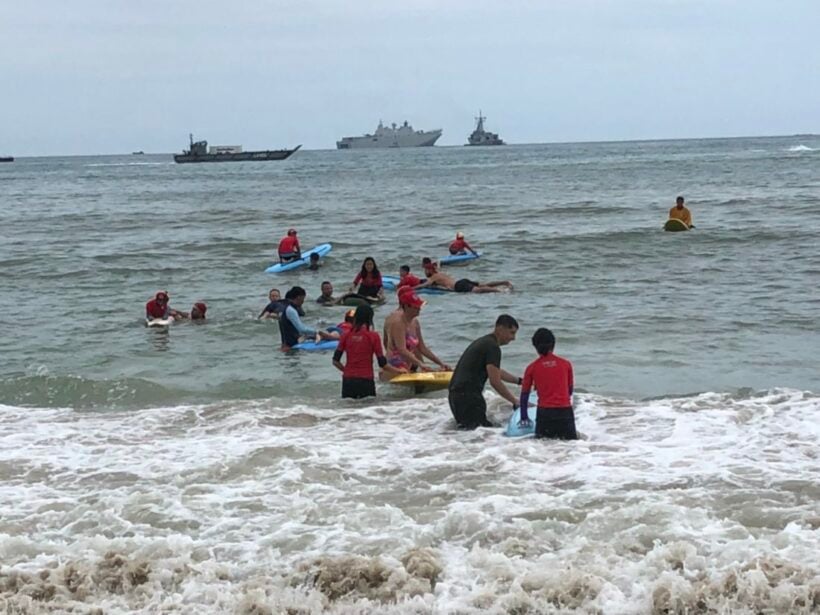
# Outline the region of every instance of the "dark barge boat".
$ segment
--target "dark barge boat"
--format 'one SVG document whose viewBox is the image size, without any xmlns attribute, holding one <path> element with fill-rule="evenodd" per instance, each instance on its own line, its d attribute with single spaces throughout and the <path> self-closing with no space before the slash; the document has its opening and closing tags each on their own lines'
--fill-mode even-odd
<svg viewBox="0 0 820 615">
<path fill-rule="evenodd" d="M 301 145 L 293 149 L 249 151 L 244 153 L 241 146 L 213 146 L 209 149 L 208 144 L 205 140 L 194 142 L 193 136 L 189 134 L 190 144 L 190 149 L 184 150 L 182 154 L 174 154 L 174 160 L 178 163 L 220 162 L 237 161 L 257 161 L 284 160 L 300 149 Z"/>
</svg>

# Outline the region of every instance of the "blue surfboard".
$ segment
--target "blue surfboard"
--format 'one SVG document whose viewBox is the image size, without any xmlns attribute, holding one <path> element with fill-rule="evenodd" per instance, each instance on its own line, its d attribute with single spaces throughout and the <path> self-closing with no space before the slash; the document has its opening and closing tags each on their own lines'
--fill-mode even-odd
<svg viewBox="0 0 820 615">
<path fill-rule="evenodd" d="M 449 255 L 441 258 L 438 262 L 442 265 L 447 265 L 463 263 L 479 258 L 481 255 L 481 253 L 474 254 L 470 252 L 463 253 L 465 254 Z"/>
<path fill-rule="evenodd" d="M 323 243 L 307 251 L 302 253 L 299 259 L 284 264 L 280 263 L 273 264 L 264 271 L 267 273 L 280 273 L 292 270 L 309 264 L 311 254 L 316 253 L 321 257 L 326 256 L 331 250 L 333 246 L 329 243 Z"/>
<path fill-rule="evenodd" d="M 519 425 L 520 419 L 521 421 L 520 409 L 516 409 L 509 418 L 503 435 L 507 437 L 519 438 L 534 435 L 535 426 L 535 422 L 531 417 L 529 426 L 523 426 Z"/>
<path fill-rule="evenodd" d="M 294 349 L 306 351 L 320 351 L 335 350 L 338 345 L 338 340 L 323 340 L 318 343 L 314 342 L 304 342 L 297 344 L 292 347 Z"/>
<path fill-rule="evenodd" d="M 382 277 L 382 285 L 385 290 L 394 291 L 397 289 L 400 282 L 400 276 L 383 276 Z M 453 292 L 446 289 L 427 287 L 418 289 L 414 289 L 417 294 L 445 294 L 451 292 Z"/>
</svg>

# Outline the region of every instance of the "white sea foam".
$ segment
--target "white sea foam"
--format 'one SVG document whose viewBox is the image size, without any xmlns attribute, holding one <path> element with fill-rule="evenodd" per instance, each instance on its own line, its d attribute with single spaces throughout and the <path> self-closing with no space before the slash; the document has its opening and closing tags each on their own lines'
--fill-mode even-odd
<svg viewBox="0 0 820 615">
<path fill-rule="evenodd" d="M 793 152 L 803 152 L 816 151 L 816 149 L 801 144 L 801 145 L 792 146 L 788 148 L 788 151 Z"/>
<path fill-rule="evenodd" d="M 600 613 L 713 612 L 813 612 L 820 604 L 820 485 L 818 397 L 797 390 L 777 390 L 743 395 L 708 393 L 693 397 L 636 402 L 581 394 L 576 401 L 580 442 L 505 440 L 497 429 L 455 432 L 444 398 L 384 401 L 368 406 L 339 403 L 336 408 L 280 407 L 274 402 L 248 402 L 104 413 L 0 406 L 0 610 L 36 613 L 100 608 L 105 612 L 378 613 L 541 613 L 577 610 Z M 500 400 L 490 397 L 491 415 L 503 419 Z"/>
</svg>

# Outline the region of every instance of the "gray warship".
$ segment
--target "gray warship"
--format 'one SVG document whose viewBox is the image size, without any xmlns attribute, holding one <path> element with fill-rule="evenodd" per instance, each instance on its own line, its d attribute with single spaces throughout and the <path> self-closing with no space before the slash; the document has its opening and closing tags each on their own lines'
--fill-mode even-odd
<svg viewBox="0 0 820 615">
<path fill-rule="evenodd" d="M 499 138 L 498 134 L 490 132 L 484 130 L 484 121 L 486 119 L 479 110 L 479 116 L 475 118 L 477 122 L 476 128 L 471 134 L 466 145 L 471 146 L 480 146 L 505 145 L 505 142 Z"/>
</svg>

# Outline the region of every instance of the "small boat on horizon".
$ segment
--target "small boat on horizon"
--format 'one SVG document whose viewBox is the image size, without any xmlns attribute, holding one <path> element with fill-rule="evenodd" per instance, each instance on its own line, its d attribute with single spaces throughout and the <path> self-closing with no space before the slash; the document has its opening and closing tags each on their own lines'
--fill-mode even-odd
<svg viewBox="0 0 820 615">
<path fill-rule="evenodd" d="M 14 157 L 12 156 L 0 156 L 0 162 L 12 162 L 14 161 Z"/>
<path fill-rule="evenodd" d="M 174 162 L 179 163 L 222 162 L 235 161 L 259 161 L 284 160 L 300 149 L 301 145 L 292 149 L 250 151 L 246 152 L 242 151 L 242 146 L 213 146 L 209 148 L 206 140 L 194 142 L 191 133 L 189 137 L 190 145 L 188 150 L 183 150 L 183 154 L 174 154 Z"/>
</svg>

